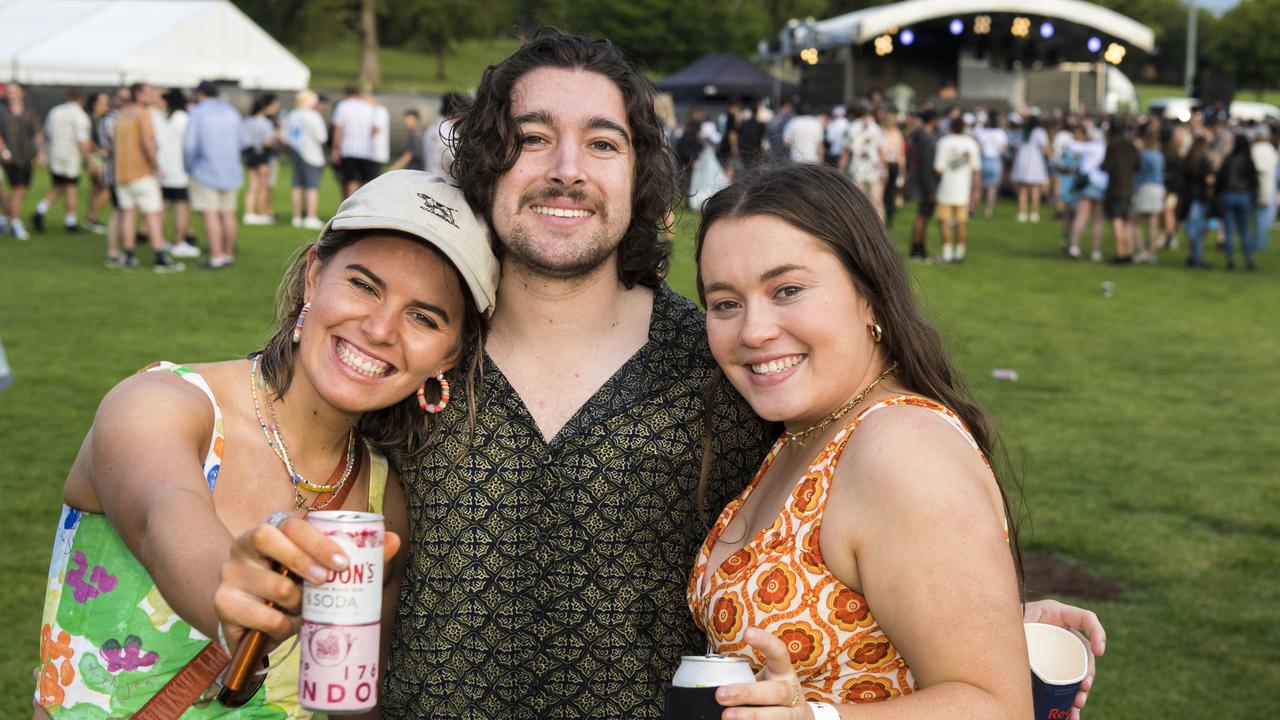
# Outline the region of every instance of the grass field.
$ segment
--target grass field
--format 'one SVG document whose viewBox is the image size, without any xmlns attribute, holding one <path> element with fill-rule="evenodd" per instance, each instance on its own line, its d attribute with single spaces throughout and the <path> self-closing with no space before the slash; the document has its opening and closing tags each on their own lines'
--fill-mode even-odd
<svg viewBox="0 0 1280 720">
<path fill-rule="evenodd" d="M 1280 704 L 1280 487 L 1275 461 L 1280 455 L 1280 255 L 1275 248 L 1261 257 L 1259 273 L 1188 272 L 1176 253 L 1164 253 L 1160 266 L 1117 267 L 1060 260 L 1053 224 L 1017 225 L 1004 204 L 996 221 L 974 220 L 969 259 L 964 265 L 911 265 L 920 296 L 944 335 L 974 391 L 997 418 L 1012 449 L 1033 517 L 1024 534 L 1026 547 L 1120 584 L 1124 596 L 1115 602 L 1090 602 L 1107 626 L 1110 638 L 1086 717 L 1126 719 L 1169 714 L 1188 719 L 1270 717 Z M 63 480 L 101 396 L 118 380 L 154 360 L 202 361 L 242 356 L 265 339 L 274 287 L 287 257 L 309 237 L 306 232 L 285 227 L 244 229 L 238 262 L 231 270 L 170 275 L 105 270 L 100 236 L 47 233 L 25 243 L 0 237 L 0 334 L 15 374 L 14 386 L 0 395 L 0 480 L 8 551 L 3 554 L 0 606 L 8 608 L 0 675 L 0 718 L 27 717 L 48 556 Z M 696 218 L 683 216 L 670 281 L 682 292 L 692 292 L 691 232 Z M 991 380 L 992 368 L 1016 368 L 1019 382 Z M 325 187 L 323 208 L 337 204 L 332 184 Z M 277 193 L 277 211 L 287 217 L 284 189 Z M 1098 292 L 1104 280 L 1116 285 L 1111 298 Z M 896 236 L 900 247 L 909 215 L 903 214 Z"/>
<path fill-rule="evenodd" d="M 1139 101 L 1142 109 L 1145 110 L 1151 100 L 1161 97 L 1185 97 L 1183 86 L 1177 85 L 1142 84 L 1138 82 L 1135 86 L 1139 96 Z M 1280 105 L 1280 89 L 1272 89 L 1259 92 L 1247 89 L 1239 89 L 1234 96 L 1236 100 L 1254 101 Z"/>
</svg>

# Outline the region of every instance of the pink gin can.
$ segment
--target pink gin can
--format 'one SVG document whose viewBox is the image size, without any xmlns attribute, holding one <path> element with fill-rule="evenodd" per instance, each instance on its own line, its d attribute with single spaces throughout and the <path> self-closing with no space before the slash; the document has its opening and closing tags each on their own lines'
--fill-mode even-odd
<svg viewBox="0 0 1280 720">
<path fill-rule="evenodd" d="M 380 629 L 382 598 L 384 529 L 383 516 L 374 512 L 319 511 L 308 514 L 308 521 L 341 546 L 350 563 L 342 572 L 331 572 L 324 583 L 305 582 L 303 590 L 302 622 L 299 638 L 301 658 L 298 694 L 301 707 L 317 713 L 340 715 L 364 712 L 376 706 L 379 671 Z"/>
</svg>

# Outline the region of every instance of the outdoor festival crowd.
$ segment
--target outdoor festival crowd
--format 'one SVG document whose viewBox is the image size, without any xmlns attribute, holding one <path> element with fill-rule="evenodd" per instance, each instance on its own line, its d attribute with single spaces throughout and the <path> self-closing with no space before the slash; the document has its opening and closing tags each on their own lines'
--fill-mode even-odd
<svg viewBox="0 0 1280 720">
<path fill-rule="evenodd" d="M 1276 128 L 1272 124 L 1234 121 L 1220 108 L 1207 108 L 1184 123 L 1155 116 L 1096 116 L 1033 111 L 999 113 L 980 106 L 968 112 L 955 105 L 943 114 L 928 108 L 901 114 L 876 93 L 850 110 L 840 105 L 818 113 L 802 102 L 785 102 L 776 110 L 740 101 L 711 118 L 694 109 L 684 126 L 672 133 L 684 180 L 696 202 L 728 183 L 737 171 L 768 160 L 828 164 L 847 174 L 869 198 L 890 228 L 904 198 L 919 203 L 911 235 L 911 259 L 929 259 L 926 240 L 928 223 L 936 217 L 942 241 L 941 262 L 965 260 L 968 219 L 978 213 L 991 220 L 1000 193 L 1017 195 L 1017 223 L 1040 223 L 1043 200 L 1061 225 L 1061 250 L 1068 258 L 1082 259 L 1081 240 L 1091 234 L 1090 260 L 1102 262 L 1104 227 L 1110 231 L 1116 264 L 1156 263 L 1158 249 L 1178 249 L 1180 233 L 1185 231 L 1188 267 L 1210 268 L 1204 249 L 1206 241 L 1225 252 L 1225 268 L 1234 270 L 1238 251 L 1247 269 L 1256 269 L 1256 253 L 1266 249 L 1277 210 L 1278 157 Z"/>
<path fill-rule="evenodd" d="M 382 718 L 659 718 L 663 694 L 683 656 L 714 652 L 749 660 L 760 682 L 723 685 L 714 692 L 727 720 L 945 717 L 975 720 L 1027 718 L 1034 707 L 1024 622 L 1083 631 L 1094 655 L 1105 651 L 1105 632 L 1093 612 L 1049 600 L 1026 602 L 1020 573 L 1018 484 L 988 415 L 966 389 L 939 336 L 919 310 L 904 263 L 886 233 L 880 207 L 838 169 L 807 161 L 744 170 L 703 203 L 696 245 L 700 308 L 665 283 L 671 246 L 665 234 L 679 182 L 651 83 L 607 41 L 544 31 L 485 73 L 473 101 L 453 116 L 451 176 L 403 169 L 371 177 L 340 161 L 351 195 L 284 272 L 269 340 L 248 357 L 236 346 L 217 362 L 156 363 L 122 381 L 105 396 L 65 481 L 45 593 L 34 704 L 35 717 L 308 718 L 298 694 L 301 593 L 295 580 L 342 572 L 350 559 L 305 516 L 323 508 L 382 513 L 386 526 L 379 707 Z M 225 188 L 199 172 L 206 143 L 225 142 L 228 170 L 243 148 L 241 123 L 202 85 L 183 136 L 191 202 L 202 212 L 229 213 Z M 202 691 L 250 628 L 271 635 L 263 687 L 237 709 Z M 114 142 L 130 137 L 120 125 L 155 100 L 143 86 L 118 102 Z M 782 132 L 801 159 L 820 160 L 821 132 L 804 137 L 794 119 Z M 1095 680 L 1092 661 L 1063 697 L 1077 719 Z M 124 212 L 150 192 L 121 171 L 117 149 L 115 184 Z"/>
<path fill-rule="evenodd" d="M 401 116 L 407 140 L 401 153 L 392 159 L 390 112 L 369 93 L 350 86 L 329 112 L 329 100 L 308 89 L 296 93 L 293 109 L 284 115 L 275 93 L 256 94 L 246 116 L 222 98 L 215 82 L 201 82 L 191 97 L 179 87 L 163 92 L 142 82 L 107 93 L 68 89 L 65 102 L 52 108 L 41 122 L 27 103 L 25 89 L 15 82 L 0 86 L 0 236 L 30 239 L 23 208 L 36 167 L 47 167 L 51 188 L 34 206 L 29 217 L 34 231 L 43 232 L 50 209 L 61 199 L 64 207 L 63 229 L 79 232 L 78 193 L 82 175 L 88 177 L 90 188 L 85 226 L 107 236 L 106 268 L 133 268 L 140 264 L 134 250 L 141 236 L 151 245 L 156 272 L 183 271 L 181 259 L 201 256 L 190 212 L 201 213 L 208 249 L 203 268 L 220 269 L 234 263 L 239 227 L 237 198 L 243 186 L 243 225 L 273 225 L 272 196 L 282 155 L 287 155 L 291 172 L 292 225 L 314 231 L 324 227 L 318 215 L 319 187 L 324 168 L 331 165 L 345 196 L 389 168 L 447 173 L 448 150 L 442 140 L 459 95 L 444 96 L 438 121 L 424 128 L 419 110 L 410 108 Z M 172 243 L 165 238 L 166 214 L 172 214 Z"/>
</svg>

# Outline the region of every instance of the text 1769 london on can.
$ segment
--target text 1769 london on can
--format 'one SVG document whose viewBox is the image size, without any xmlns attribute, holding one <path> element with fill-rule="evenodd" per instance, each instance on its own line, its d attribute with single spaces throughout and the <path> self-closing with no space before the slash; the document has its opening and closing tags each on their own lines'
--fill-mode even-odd
<svg viewBox="0 0 1280 720">
<path fill-rule="evenodd" d="M 303 587 L 302 624 L 300 632 L 301 662 L 298 693 L 301 706 L 307 710 L 332 715 L 352 714 L 369 710 L 377 704 L 380 625 L 382 597 L 384 528 L 382 515 L 368 512 L 320 511 L 310 513 L 307 520 L 341 546 L 350 562 L 346 570 L 330 573 L 326 582 L 317 585 L 307 581 Z"/>
<path fill-rule="evenodd" d="M 666 688 L 665 720 L 711 720 L 720 718 L 723 708 L 715 700 L 716 687 L 729 684 L 755 682 L 755 677 L 746 659 L 710 654 L 698 656 L 685 656 L 675 674 L 671 686 Z"/>
</svg>

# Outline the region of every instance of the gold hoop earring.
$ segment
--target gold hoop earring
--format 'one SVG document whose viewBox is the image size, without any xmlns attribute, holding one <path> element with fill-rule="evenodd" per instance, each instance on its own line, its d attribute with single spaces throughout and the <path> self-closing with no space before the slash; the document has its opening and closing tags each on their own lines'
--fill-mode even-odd
<svg viewBox="0 0 1280 720">
<path fill-rule="evenodd" d="M 883 331 L 881 327 L 878 323 L 874 322 L 868 326 L 870 334 L 874 342 L 878 344 L 882 341 L 883 335 Z"/>
</svg>

